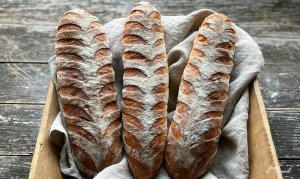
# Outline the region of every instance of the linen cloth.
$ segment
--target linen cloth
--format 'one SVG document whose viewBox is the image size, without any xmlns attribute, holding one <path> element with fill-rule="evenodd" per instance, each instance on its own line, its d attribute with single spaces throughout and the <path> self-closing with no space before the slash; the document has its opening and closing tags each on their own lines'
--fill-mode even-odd
<svg viewBox="0 0 300 179">
<path fill-rule="evenodd" d="M 234 67 L 231 75 L 228 99 L 228 103 L 226 107 L 222 123 L 222 132 L 219 143 L 217 155 L 211 168 L 202 178 L 205 179 L 228 178 L 232 179 L 236 178 L 241 179 L 249 177 L 247 127 L 249 100 L 249 94 L 248 85 L 257 75 L 263 66 L 264 60 L 261 52 L 258 46 L 252 38 L 243 30 L 234 24 L 233 26 L 236 31 L 237 39 L 234 56 Z M 178 90 L 183 71 L 187 63 L 194 39 L 200 26 L 203 22 L 204 18 L 215 12 L 208 9 L 202 9 L 183 16 L 162 16 L 162 22 L 165 34 L 164 38 L 166 45 L 169 69 L 169 89 L 170 93 L 168 106 L 169 104 L 168 121 L 172 120 L 173 112 L 176 106 Z M 120 18 L 103 25 L 103 29 L 106 33 L 113 56 L 113 66 L 115 71 L 116 77 L 115 85 L 117 90 L 117 99 L 119 107 L 122 108 L 121 103 L 122 79 L 123 70 L 122 57 L 123 47 L 121 43 L 122 34 L 125 18 Z M 64 125 L 64 121 L 60 112 L 51 127 L 50 134 L 50 140 L 61 147 L 60 160 L 60 170 L 66 175 L 76 178 L 83 178 L 77 168 L 72 157 L 69 140 Z M 105 178 L 106 179 L 133 179 L 125 155 L 119 163 L 109 166 L 102 171 L 94 178 L 99 179 Z M 56 70 L 55 55 L 49 61 L 50 72 L 54 83 L 56 84 Z M 162 166 L 157 179 L 170 179 L 170 177 L 163 166 Z"/>
</svg>

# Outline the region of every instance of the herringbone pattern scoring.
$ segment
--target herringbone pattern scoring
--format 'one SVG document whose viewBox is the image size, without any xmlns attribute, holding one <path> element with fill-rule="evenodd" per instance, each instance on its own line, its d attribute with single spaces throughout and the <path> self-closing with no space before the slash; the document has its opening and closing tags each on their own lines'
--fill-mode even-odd
<svg viewBox="0 0 300 179">
<path fill-rule="evenodd" d="M 210 166 L 217 151 L 218 142 L 221 131 L 221 123 L 228 96 L 229 80 L 233 65 L 233 61 L 234 47 L 236 39 L 234 30 L 231 21 L 225 16 L 221 14 L 212 14 L 205 19 L 195 38 L 188 63 L 184 70 L 179 88 L 178 101 L 173 119 L 170 128 L 167 141 L 166 154 L 166 167 L 173 178 L 197 178 L 204 174 Z"/>
<path fill-rule="evenodd" d="M 123 108 L 123 138 L 125 150 L 127 154 L 132 173 L 137 178 L 154 178 L 157 174 L 160 168 L 163 158 L 164 151 L 167 132 L 167 120 L 168 82 L 168 70 L 164 39 L 164 35 L 159 12 L 149 3 L 138 3 L 131 12 L 125 23 L 122 43 L 125 49 L 123 54 L 124 70 L 122 98 Z"/>
<path fill-rule="evenodd" d="M 62 111 L 70 141 L 73 155 L 77 166 L 84 176 L 90 178 L 106 167 L 119 161 L 122 157 L 121 126 L 120 112 L 116 103 L 116 91 L 114 85 L 114 72 L 112 66 L 112 55 L 110 51 L 106 37 L 97 18 L 82 10 L 73 10 L 66 13 L 59 23 L 56 39 L 56 47 L 57 73 L 58 89 Z"/>
</svg>

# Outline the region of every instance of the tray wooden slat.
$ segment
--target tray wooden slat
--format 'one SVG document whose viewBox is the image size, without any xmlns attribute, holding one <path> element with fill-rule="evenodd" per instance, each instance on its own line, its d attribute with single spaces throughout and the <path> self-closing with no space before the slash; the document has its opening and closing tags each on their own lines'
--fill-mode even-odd
<svg viewBox="0 0 300 179">
<path fill-rule="evenodd" d="M 283 179 L 272 138 L 265 108 L 257 79 L 255 79 L 251 85 L 250 96 L 250 102 L 248 126 L 249 155 L 250 179 L 262 178 L 267 179 Z M 29 179 L 52 178 L 62 179 L 63 177 L 59 169 L 58 158 L 59 152 L 54 144 L 51 143 L 49 139 L 49 132 L 51 125 L 59 111 L 57 102 L 55 89 L 53 84 L 51 81 L 42 118 L 41 127 L 36 144 L 29 177 Z"/>
<path fill-rule="evenodd" d="M 49 132 L 52 124 L 59 110 L 54 85 L 51 81 L 49 88 L 47 96 L 43 114 L 41 122 L 41 125 L 36 144 L 29 175 L 29 179 L 39 179 L 41 178 L 46 179 L 50 178 L 61 179 L 62 177 L 59 166 L 58 159 L 59 155 L 59 151 L 54 144 L 50 142 L 49 136 Z"/>
<path fill-rule="evenodd" d="M 249 109 L 248 130 L 249 161 L 250 173 L 250 178 L 255 179 L 261 178 L 268 179 L 282 179 L 282 175 L 276 152 L 272 138 L 267 116 L 261 93 L 258 82 L 255 78 L 252 84 L 250 91 L 250 105 Z"/>
</svg>

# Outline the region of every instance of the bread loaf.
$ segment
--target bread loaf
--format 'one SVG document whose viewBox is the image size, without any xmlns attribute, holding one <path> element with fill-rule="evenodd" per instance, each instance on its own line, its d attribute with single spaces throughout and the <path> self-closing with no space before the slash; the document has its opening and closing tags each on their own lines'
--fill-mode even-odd
<svg viewBox="0 0 300 179">
<path fill-rule="evenodd" d="M 112 55 L 110 51 L 106 37 L 97 18 L 83 10 L 73 10 L 66 13 L 59 23 L 56 38 L 56 50 L 57 72 L 58 90 L 62 111 L 71 145 L 72 152 L 76 165 L 84 177 L 90 178 L 106 167 L 119 161 L 122 156 L 121 125 L 120 112 L 116 103 L 116 91 L 114 85 L 114 72 L 112 66 Z"/>
<path fill-rule="evenodd" d="M 233 58 L 235 43 L 235 31 L 230 20 L 225 16 L 221 14 L 212 14 L 205 19 L 198 32 L 195 38 L 188 62 L 183 73 L 179 89 L 178 100 L 174 116 L 170 126 L 167 141 L 166 152 L 165 156 L 166 162 L 166 167 L 170 175 L 175 179 L 196 179 L 205 173 L 209 168 L 212 163 L 217 150 L 218 141 L 221 131 L 221 121 L 223 117 L 223 113 L 227 102 L 230 74 L 233 67 Z"/>
<path fill-rule="evenodd" d="M 124 68 L 122 99 L 123 109 L 122 113 L 123 127 L 123 136 L 124 146 L 132 173 L 136 179 L 141 179 L 154 178 L 157 174 L 160 168 L 163 158 L 164 151 L 167 132 L 167 120 L 168 82 L 168 70 L 164 39 L 164 35 L 159 13 L 152 4 L 144 2 L 137 4 L 131 12 L 125 23 L 122 41 L 124 48 L 123 58 Z"/>
</svg>

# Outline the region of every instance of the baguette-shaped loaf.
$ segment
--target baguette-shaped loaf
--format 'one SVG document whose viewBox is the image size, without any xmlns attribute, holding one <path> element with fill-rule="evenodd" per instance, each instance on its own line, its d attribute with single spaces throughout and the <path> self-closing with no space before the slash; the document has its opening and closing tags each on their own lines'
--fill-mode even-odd
<svg viewBox="0 0 300 179">
<path fill-rule="evenodd" d="M 179 89 L 178 100 L 174 116 L 169 129 L 165 156 L 166 162 L 166 167 L 170 175 L 175 179 L 195 179 L 201 176 L 208 170 L 212 163 L 217 150 L 218 141 L 221 131 L 221 123 L 228 96 L 229 80 L 233 65 L 233 58 L 235 43 L 235 33 L 230 20 L 225 15 L 215 13 L 209 16 L 205 19 L 198 32 L 195 38 L 189 59 L 183 73 Z"/>
<path fill-rule="evenodd" d="M 60 21 L 57 31 L 56 40 L 56 52 L 58 89 L 62 111 L 71 145 L 72 153 L 77 167 L 85 177 L 90 178 L 106 167 L 119 161 L 122 156 L 121 127 L 122 125 L 120 117 L 120 112 L 116 103 L 116 91 L 114 85 L 114 72 L 112 66 L 112 55 L 109 48 L 106 36 L 102 30 L 98 19 L 90 14 L 83 10 L 78 9 L 67 12 Z"/>
<path fill-rule="evenodd" d="M 158 174 L 163 158 L 167 133 L 167 120 L 168 82 L 168 70 L 163 30 L 159 13 L 152 4 L 144 2 L 137 4 L 131 12 L 125 23 L 122 41 L 124 48 L 123 58 L 124 68 L 122 99 L 123 109 L 122 113 L 123 127 L 123 136 L 124 146 L 128 159 L 132 173 L 136 179 L 144 179 L 153 178 Z"/>
</svg>

